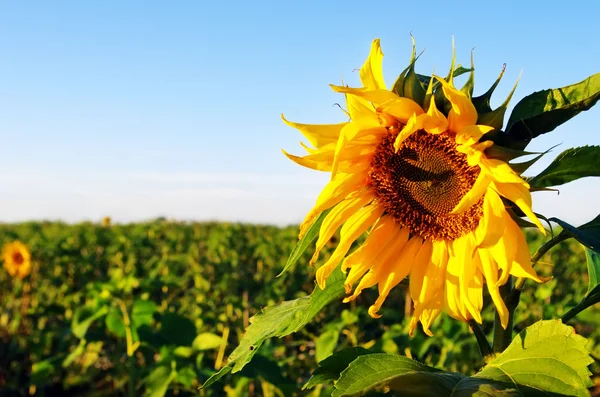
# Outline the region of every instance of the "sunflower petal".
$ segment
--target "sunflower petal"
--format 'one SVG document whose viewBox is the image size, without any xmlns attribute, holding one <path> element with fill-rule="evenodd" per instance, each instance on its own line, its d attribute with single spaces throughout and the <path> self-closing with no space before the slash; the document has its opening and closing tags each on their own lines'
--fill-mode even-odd
<svg viewBox="0 0 600 397">
<path fill-rule="evenodd" d="M 451 103 L 452 107 L 448 115 L 449 129 L 454 132 L 460 132 L 464 127 L 468 126 L 475 125 L 478 117 L 477 112 L 469 97 L 464 93 L 455 88 L 443 79 L 436 76 L 437 80 L 441 83 L 444 94 Z"/>
<path fill-rule="evenodd" d="M 310 261 L 312 267 L 318 258 L 320 251 L 331 238 L 338 228 L 356 212 L 361 208 L 373 201 L 374 197 L 372 193 L 368 193 L 364 195 L 356 198 L 344 200 L 333 208 L 327 215 L 323 221 L 320 229 L 319 236 L 317 240 L 315 253 Z"/>
<path fill-rule="evenodd" d="M 483 206 L 483 215 L 476 230 L 477 246 L 479 248 L 487 248 L 496 244 L 504 234 L 505 230 L 504 217 L 505 207 L 499 195 L 492 189 L 488 189 L 485 196 Z"/>
<path fill-rule="evenodd" d="M 383 209 L 381 205 L 375 203 L 362 208 L 351 216 L 342 227 L 340 239 L 339 243 L 334 252 L 324 265 L 319 268 L 316 273 L 317 283 L 322 290 L 326 285 L 326 279 L 339 264 L 350 248 L 353 242 L 380 218 L 383 213 Z"/>
<path fill-rule="evenodd" d="M 484 172 L 480 172 L 473 186 L 470 191 L 465 194 L 450 214 L 459 214 L 465 211 L 477 203 L 486 192 L 491 181 L 488 176 Z"/>
<path fill-rule="evenodd" d="M 370 306 L 368 310 L 369 315 L 374 318 L 380 317 L 378 312 L 391 290 L 410 273 L 410 270 L 416 256 L 422 244 L 422 238 L 415 236 L 405 243 L 394 247 L 390 252 L 392 254 L 385 258 L 382 268 L 378 275 L 379 287 L 379 296 L 373 305 Z M 395 258 L 390 258 L 392 255 Z"/>
<path fill-rule="evenodd" d="M 546 232 L 539 220 L 532 210 L 532 201 L 530 191 L 524 183 L 508 183 L 492 182 L 492 186 L 503 196 L 517 205 L 525 214 L 538 228 L 545 236 Z"/>
<path fill-rule="evenodd" d="M 458 132 L 456 136 L 456 144 L 472 145 L 476 143 L 480 140 L 483 135 L 493 130 L 493 127 L 482 125 L 471 125 L 463 128 Z"/>
<path fill-rule="evenodd" d="M 337 142 L 341 129 L 348 123 L 318 125 L 308 124 L 302 124 L 289 121 L 281 113 L 281 117 L 285 124 L 300 131 L 309 141 L 314 147 L 319 148 L 327 144 Z"/>
<path fill-rule="evenodd" d="M 382 65 L 383 54 L 381 50 L 379 39 L 375 39 L 372 44 L 369 56 L 360 70 L 360 79 L 364 86 L 371 89 L 386 89 L 386 87 L 383 76 Z"/>
<path fill-rule="evenodd" d="M 428 118 L 424 120 L 423 127 L 424 129 L 431 134 L 438 134 L 442 133 L 446 131 L 448 127 L 448 122 L 446 118 L 436 107 L 434 98 L 432 95 L 429 108 L 427 112 Z"/>
<path fill-rule="evenodd" d="M 509 312 L 500 294 L 498 286 L 498 268 L 496 263 L 493 258 L 487 250 L 479 250 L 477 254 L 480 257 L 483 274 L 486 280 L 487 288 L 501 320 L 501 324 L 504 329 L 507 328 L 509 317 Z"/>
<path fill-rule="evenodd" d="M 320 194 L 315 205 L 309 212 L 300 226 L 300 233 L 299 238 L 301 239 L 310 225 L 321 212 L 335 205 L 340 202 L 351 193 L 359 190 L 365 186 L 367 174 L 363 171 L 358 173 L 340 173 L 333 180 L 329 181 Z"/>
</svg>

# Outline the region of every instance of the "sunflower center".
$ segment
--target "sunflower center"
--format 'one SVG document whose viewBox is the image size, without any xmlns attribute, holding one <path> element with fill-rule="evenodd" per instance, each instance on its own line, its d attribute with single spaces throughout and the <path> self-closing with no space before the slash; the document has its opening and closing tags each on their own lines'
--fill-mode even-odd
<svg viewBox="0 0 600 397">
<path fill-rule="evenodd" d="M 15 252 L 13 255 L 13 263 L 17 265 L 19 265 L 23 264 L 24 260 L 24 259 L 23 255 L 19 252 Z"/>
<path fill-rule="evenodd" d="M 465 194 L 471 190 L 480 172 L 479 167 L 468 166 L 466 155 L 457 151 L 454 138 L 444 134 L 432 135 L 420 129 L 405 140 L 396 154 L 393 146 L 397 134 L 390 133 L 378 146 L 371 162 L 369 173 L 369 182 L 383 206 L 398 222 L 407 227 L 413 233 L 432 240 L 453 240 L 475 229 L 482 215 L 483 199 L 461 214 L 450 214 Z"/>
</svg>

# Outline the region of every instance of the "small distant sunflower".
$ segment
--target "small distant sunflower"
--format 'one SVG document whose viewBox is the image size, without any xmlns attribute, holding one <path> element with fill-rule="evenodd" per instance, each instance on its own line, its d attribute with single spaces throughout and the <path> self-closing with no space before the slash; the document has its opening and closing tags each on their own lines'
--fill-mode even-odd
<svg viewBox="0 0 600 397">
<path fill-rule="evenodd" d="M 13 241 L 15 242 L 8 243 L 3 246 L 2 253 L 2 258 L 4 263 L 4 267 L 11 276 L 21 279 L 25 278 L 31 271 L 31 258 L 30 253 L 25 245 L 19 241 Z"/>
<path fill-rule="evenodd" d="M 509 314 L 498 288 L 507 282 L 510 275 L 541 281 L 532 267 L 525 237 L 505 207 L 512 202 L 545 234 L 541 223 L 533 212 L 529 186 L 506 162 L 488 157 L 484 151 L 494 144 L 484 136 L 495 128 L 477 123 L 479 115 L 471 99 L 471 92 L 454 88 L 452 73 L 445 79 L 433 75 L 421 104 L 410 98 L 398 95 L 398 90 L 388 90 L 383 80 L 381 43 L 375 39 L 367 60 L 360 70 L 361 88 L 331 85 L 334 91 L 345 94 L 349 122 L 324 125 L 299 124 L 283 119 L 286 124 L 299 130 L 314 147 L 303 145 L 309 154 L 300 158 L 283 151 L 287 157 L 302 166 L 331 173 L 331 178 L 300 227 L 300 239 L 321 212 L 331 209 L 322 222 L 311 265 L 317 260 L 319 252 L 341 226 L 340 240 L 332 255 L 316 272 L 318 286 L 324 288 L 329 275 L 337 268 L 346 273 L 346 302 L 354 300 L 363 289 L 378 285 L 379 296 L 367 312 L 375 318 L 391 289 L 408 275 L 410 293 L 414 302 L 411 335 L 419 320 L 428 336 L 433 320 L 445 309 L 450 316 L 463 321 L 474 320 L 480 323 L 485 284 L 500 316 L 502 327 L 507 328 Z M 350 254 L 351 245 L 365 232 L 369 232 L 363 244 Z M 440 89 L 432 93 L 433 85 Z"/>
</svg>

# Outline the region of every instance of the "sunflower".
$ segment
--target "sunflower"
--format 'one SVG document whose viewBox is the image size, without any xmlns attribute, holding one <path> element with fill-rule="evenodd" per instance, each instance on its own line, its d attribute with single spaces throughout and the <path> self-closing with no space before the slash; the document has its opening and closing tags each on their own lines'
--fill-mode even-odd
<svg viewBox="0 0 600 397">
<path fill-rule="evenodd" d="M 13 241 L 15 242 L 8 243 L 3 246 L 2 253 L 2 258 L 4 263 L 4 267 L 11 276 L 21 279 L 25 278 L 31 271 L 31 258 L 30 253 L 25 245 L 19 241 Z"/>
<path fill-rule="evenodd" d="M 334 91 L 345 94 L 349 122 L 320 125 L 294 123 L 282 117 L 286 124 L 299 130 L 313 146 L 302 145 L 309 154 L 301 157 L 284 152 L 289 159 L 305 167 L 331 173 L 331 178 L 300 226 L 300 239 L 322 211 L 329 210 L 321 225 L 311 266 L 317 260 L 319 252 L 341 226 L 340 240 L 333 253 L 316 272 L 318 286 L 325 288 L 328 276 L 337 269 L 345 273 L 346 302 L 354 300 L 365 289 L 378 285 L 379 296 L 367 312 L 375 318 L 391 289 L 408 276 L 410 293 L 415 306 L 410 327 L 411 335 L 419 320 L 428 335 L 432 335 L 430 326 L 443 310 L 455 319 L 482 322 L 483 288 L 487 288 L 500 317 L 502 326 L 507 328 L 509 313 L 498 289 L 508 281 L 510 275 L 541 281 L 531 265 L 528 247 L 523 233 L 511 215 L 507 206 L 518 208 L 545 234 L 544 229 L 533 211 L 529 185 L 504 161 L 486 156 L 486 150 L 494 143 L 485 136 L 495 128 L 490 125 L 477 124 L 479 116 L 468 89 L 455 89 L 451 72 L 447 78 L 432 76 L 421 104 L 407 96 L 398 95 L 398 89 L 388 90 L 383 80 L 381 44 L 378 39 L 373 42 L 369 56 L 360 70 L 361 88 L 331 85 Z M 366 238 L 358 248 L 350 252 L 352 244 L 366 232 Z M 433 94 L 433 85 L 440 88 Z"/>
</svg>

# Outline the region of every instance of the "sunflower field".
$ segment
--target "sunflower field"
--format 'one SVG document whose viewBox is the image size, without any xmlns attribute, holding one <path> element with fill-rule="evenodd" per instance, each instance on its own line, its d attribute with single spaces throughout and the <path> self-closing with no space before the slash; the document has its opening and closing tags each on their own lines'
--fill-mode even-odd
<svg viewBox="0 0 600 397">
<path fill-rule="evenodd" d="M 266 306 L 307 296 L 314 288 L 314 269 L 298 265 L 278 278 L 297 239 L 297 228 L 232 224 L 180 223 L 161 220 L 148 223 L 125 225 L 33 223 L 0 226 L 0 244 L 21 241 L 31 253 L 32 274 L 21 280 L 4 271 L 0 274 L 2 310 L 0 316 L 0 396 L 88 396 L 139 395 L 152 396 L 177 395 L 232 396 L 331 395 L 332 386 L 313 382 L 304 388 L 319 363 L 339 351 L 366 351 L 406 355 L 426 364 L 467 375 L 484 365 L 467 324 L 443 316 L 436 321 L 433 338 L 417 332 L 411 339 L 407 332 L 411 307 L 407 303 L 407 284 L 393 290 L 379 320 L 369 317 L 366 304 L 376 298 L 376 291 L 369 290 L 348 305 L 336 300 L 327 305 L 305 328 L 285 337 L 268 339 L 245 368 L 202 390 L 198 387 L 226 364 L 226 359 L 241 341 L 250 319 Z M 525 288 L 514 326 L 518 332 L 541 318 L 560 317 L 584 297 L 588 283 L 584 248 L 572 239 L 555 247 L 540 260 L 539 273 L 555 277 L 538 288 Z M 588 338 L 592 355 L 600 358 L 600 309 L 597 305 L 579 314 L 575 326 L 578 333 Z M 483 315 L 490 322 L 494 316 L 492 302 L 486 297 Z M 329 255 L 337 242 L 335 236 L 323 250 Z M 532 237 L 530 241 L 534 251 L 542 242 Z M 299 262 L 308 263 L 310 253 L 304 253 Z M 600 376 L 600 366 L 591 367 L 596 377 Z"/>
</svg>

